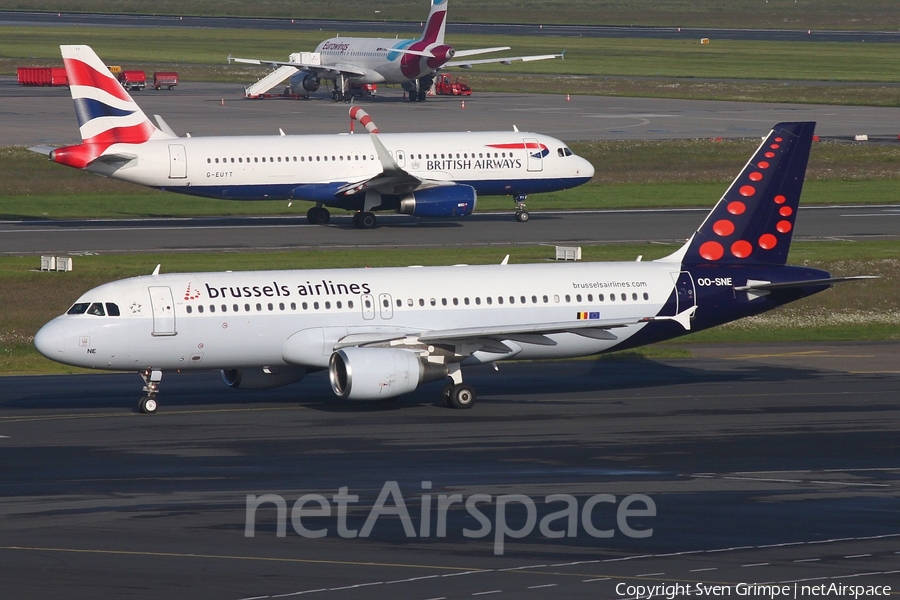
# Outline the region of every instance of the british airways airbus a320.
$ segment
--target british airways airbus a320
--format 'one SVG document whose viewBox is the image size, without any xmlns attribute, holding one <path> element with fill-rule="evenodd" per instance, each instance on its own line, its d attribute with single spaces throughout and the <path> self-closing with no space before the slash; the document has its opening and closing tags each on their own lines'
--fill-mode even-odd
<svg viewBox="0 0 900 600">
<path fill-rule="evenodd" d="M 528 221 L 525 205 L 527 194 L 567 189 L 588 182 L 595 172 L 592 164 L 572 152 L 563 142 L 544 135 L 514 131 L 496 132 L 377 134 L 369 119 L 365 119 L 370 135 L 301 135 L 177 137 L 159 116 L 155 127 L 89 46 L 61 46 L 82 139 L 80 144 L 59 148 L 34 147 L 57 163 L 125 181 L 169 191 L 205 197 L 238 200 L 303 200 L 317 203 L 307 213 L 310 223 L 328 223 L 330 206 L 355 211 L 354 224 L 361 229 L 375 227 L 374 211 L 389 210 L 421 217 L 456 217 L 470 215 L 479 195 L 512 195 L 517 204 L 517 221 Z M 351 115 L 361 115 L 359 108 L 352 108 Z"/>
<path fill-rule="evenodd" d="M 300 381 L 308 372 L 327 369 L 334 393 L 348 399 L 381 399 L 408 393 L 427 381 L 447 380 L 440 397 L 444 405 L 468 409 L 475 401 L 475 390 L 463 382 L 463 366 L 514 359 L 556 359 L 597 354 L 665 340 L 766 311 L 816 293 L 843 279 L 817 269 L 786 265 L 814 130 L 814 123 L 777 124 L 686 245 L 669 256 L 648 262 L 542 264 L 311 270 L 158 274 L 111 282 L 84 293 L 69 310 L 37 331 L 34 344 L 40 353 L 57 362 L 88 368 L 138 371 L 146 381 L 139 407 L 144 413 L 155 411 L 163 371 L 220 369 L 227 384 L 238 389 L 275 387 Z"/>
</svg>

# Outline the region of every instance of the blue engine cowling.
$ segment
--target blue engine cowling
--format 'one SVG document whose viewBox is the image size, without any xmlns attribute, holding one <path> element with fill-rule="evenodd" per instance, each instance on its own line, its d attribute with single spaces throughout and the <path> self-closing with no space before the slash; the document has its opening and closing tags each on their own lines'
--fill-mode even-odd
<svg viewBox="0 0 900 600">
<path fill-rule="evenodd" d="M 422 217 L 449 217 L 470 215 L 474 210 L 477 200 L 477 193 L 473 187 L 466 185 L 449 185 L 429 188 L 418 190 L 402 198 L 396 212 Z"/>
<path fill-rule="evenodd" d="M 318 90 L 321 82 L 315 74 L 301 71 L 292 76 L 289 81 L 291 89 L 294 94 L 303 95 L 310 92 L 314 92 Z"/>
</svg>

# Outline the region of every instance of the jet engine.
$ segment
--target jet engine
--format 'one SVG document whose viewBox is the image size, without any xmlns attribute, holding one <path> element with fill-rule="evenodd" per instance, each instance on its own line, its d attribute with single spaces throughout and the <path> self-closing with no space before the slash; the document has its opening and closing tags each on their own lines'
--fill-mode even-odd
<svg viewBox="0 0 900 600">
<path fill-rule="evenodd" d="M 269 368 L 243 368 L 223 370 L 221 372 L 224 383 L 232 388 L 251 390 L 266 389 L 284 386 L 301 381 L 306 373 L 305 367 L 273 367 Z"/>
<path fill-rule="evenodd" d="M 464 216 L 471 214 L 475 207 L 477 200 L 477 194 L 473 187 L 466 185 L 448 185 L 421 189 L 402 197 L 396 212 L 422 217 L 441 217 Z"/>
<path fill-rule="evenodd" d="M 368 348 L 348 347 L 333 353 L 329 362 L 329 377 L 333 391 L 342 398 L 367 400 L 388 398 L 414 391 L 420 383 L 435 381 L 447 377 L 448 373 L 446 365 L 423 362 L 415 352 L 408 350 L 385 348 Z"/>
<path fill-rule="evenodd" d="M 320 80 L 314 73 L 304 72 L 301 71 L 292 76 L 289 81 L 292 93 L 299 95 L 303 95 L 312 92 L 316 92 L 320 86 Z"/>
</svg>

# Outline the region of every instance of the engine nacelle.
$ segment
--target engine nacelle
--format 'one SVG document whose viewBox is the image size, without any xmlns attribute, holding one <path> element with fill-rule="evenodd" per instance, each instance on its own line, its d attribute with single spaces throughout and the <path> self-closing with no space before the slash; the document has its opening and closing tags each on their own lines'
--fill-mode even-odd
<svg viewBox="0 0 900 600">
<path fill-rule="evenodd" d="M 329 378 L 333 391 L 342 398 L 367 400 L 388 398 L 414 391 L 420 383 L 438 380 L 448 376 L 447 366 L 423 362 L 416 353 L 408 350 L 385 348 L 363 348 L 351 347 L 339 350 L 332 354 L 329 364 Z"/>
<path fill-rule="evenodd" d="M 311 92 L 316 92 L 320 86 L 320 80 L 314 73 L 304 72 L 301 71 L 290 78 L 289 83 L 293 94 L 302 95 Z"/>
<path fill-rule="evenodd" d="M 222 378 L 226 385 L 233 388 L 251 390 L 266 389 L 284 386 L 301 381 L 307 372 L 305 367 L 292 367 L 248 368 L 221 370 Z"/>
<path fill-rule="evenodd" d="M 413 215 L 419 217 L 442 217 L 465 216 L 470 215 L 474 210 L 477 200 L 477 193 L 473 187 L 466 185 L 447 185 L 418 190 L 402 198 L 397 209 L 398 213 Z"/>
</svg>

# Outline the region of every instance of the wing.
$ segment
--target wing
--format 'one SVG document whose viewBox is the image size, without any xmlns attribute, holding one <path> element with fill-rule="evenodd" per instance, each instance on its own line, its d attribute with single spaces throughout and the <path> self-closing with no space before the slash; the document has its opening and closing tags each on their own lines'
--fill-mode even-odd
<svg viewBox="0 0 900 600">
<path fill-rule="evenodd" d="M 342 74 L 349 76 L 365 76 L 366 71 L 352 64 L 333 64 L 325 66 L 322 65 L 317 53 L 297 53 L 290 56 L 288 61 L 279 61 L 241 58 L 229 56 L 228 62 L 274 67 L 289 67 L 297 70 L 308 71 L 331 76 Z M 286 70 L 285 78 L 291 74 Z"/>
<path fill-rule="evenodd" d="M 515 346 L 515 342 L 552 346 L 557 344 L 549 335 L 567 333 L 600 340 L 617 340 L 614 329 L 660 321 L 676 321 L 688 331 L 695 306 L 675 316 L 647 316 L 624 319 L 597 319 L 538 324 L 520 324 L 424 331 L 419 332 L 377 331 L 350 334 L 336 341 L 333 350 L 349 347 L 401 347 L 419 352 L 424 355 L 442 356 L 447 362 L 459 362 L 477 352 L 487 352 L 509 358 L 522 350 Z"/>
<path fill-rule="evenodd" d="M 387 195 L 405 194 L 419 189 L 441 185 L 452 185 L 453 181 L 443 182 L 423 179 L 413 175 L 399 166 L 375 134 L 369 134 L 375 147 L 376 153 L 382 166 L 382 173 L 372 178 L 359 182 L 352 183 L 338 190 L 338 194 L 351 195 L 371 190 Z"/>
<path fill-rule="evenodd" d="M 556 54 L 535 55 L 512 57 L 504 57 L 487 59 L 467 60 L 452 60 L 444 64 L 442 68 L 449 67 L 457 67 L 467 69 L 475 65 L 497 63 L 507 65 L 518 61 L 527 62 L 560 58 L 564 58 L 564 52 Z M 457 53 L 454 58 L 458 57 L 462 53 Z"/>
</svg>

